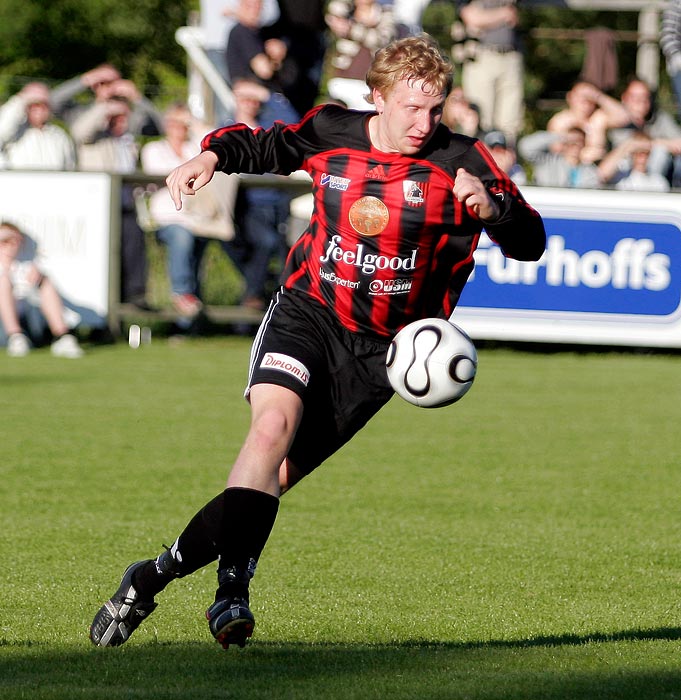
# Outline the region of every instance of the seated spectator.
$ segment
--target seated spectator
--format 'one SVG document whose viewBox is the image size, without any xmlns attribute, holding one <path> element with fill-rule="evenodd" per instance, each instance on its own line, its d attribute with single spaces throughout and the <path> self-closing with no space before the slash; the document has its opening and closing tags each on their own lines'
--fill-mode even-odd
<svg viewBox="0 0 681 700">
<path fill-rule="evenodd" d="M 527 176 L 523 168 L 517 161 L 515 150 L 507 144 L 506 136 L 500 131 L 491 131 L 483 137 L 483 141 L 489 150 L 496 163 L 509 177 L 514 182 L 520 186 L 527 184 Z"/>
<path fill-rule="evenodd" d="M 642 132 L 651 138 L 653 142 L 649 158 L 648 168 L 650 172 L 662 174 L 675 186 L 681 183 L 681 127 L 670 113 L 657 106 L 651 88 L 642 80 L 636 78 L 629 81 L 621 96 L 621 101 L 626 110 L 626 115 L 607 133 L 614 148 L 637 132 Z"/>
<path fill-rule="evenodd" d="M 4 168 L 20 169 L 73 170 L 76 165 L 75 147 L 72 140 L 65 130 L 53 123 L 50 105 L 50 91 L 45 83 L 31 82 L 15 95 L 10 98 L 0 109 L 0 162 L 4 161 Z"/>
<path fill-rule="evenodd" d="M 668 192 L 670 188 L 670 184 L 666 177 L 658 173 L 650 172 L 648 167 L 650 154 L 653 147 L 653 141 L 644 133 L 638 132 L 616 147 L 602 159 L 598 167 L 601 179 L 605 184 L 612 185 L 618 190 Z"/>
<path fill-rule="evenodd" d="M 319 92 L 319 88 L 322 76 L 326 51 L 326 24 L 324 18 L 324 13 L 327 0 L 277 0 L 281 18 L 274 24 L 271 31 L 285 42 L 288 48 L 287 57 L 292 76 L 285 87 L 285 93 L 297 113 L 302 116 L 315 105 Z"/>
<path fill-rule="evenodd" d="M 200 0 L 200 27 L 202 31 L 202 44 L 208 58 L 225 83 L 229 85 L 229 75 L 227 69 L 226 48 L 228 36 L 236 21 L 236 10 L 238 6 L 238 0 Z M 212 110 L 203 110 L 203 119 L 211 122 L 214 128 L 225 124 L 232 116 L 233 108 L 222 104 L 214 92 L 212 98 Z M 281 16 L 277 0 L 263 0 L 263 6 L 259 21 L 261 26 L 267 26 L 272 24 Z"/>
<path fill-rule="evenodd" d="M 442 121 L 451 131 L 473 137 L 482 139 L 485 134 L 480 125 L 480 114 L 478 106 L 468 101 L 464 96 L 462 88 L 457 86 L 452 89 L 447 97 L 443 109 Z"/>
<path fill-rule="evenodd" d="M 287 240 L 287 226 L 290 213 L 291 194 L 282 188 L 266 187 L 248 187 L 240 190 L 237 199 L 235 213 L 237 232 L 235 240 L 226 242 L 224 247 L 244 276 L 246 285 L 241 304 L 260 310 L 265 308 L 272 291 L 268 286 L 273 279 L 277 280 L 289 251 Z M 235 120 L 252 128 L 269 128 L 277 118 L 276 114 L 263 110 L 268 101 L 267 90 L 253 81 L 239 80 L 233 85 L 236 103 Z"/>
<path fill-rule="evenodd" d="M 626 111 L 623 105 L 617 100 L 611 97 L 590 83 L 580 80 L 575 83 L 566 95 L 566 108 L 553 115 L 547 125 L 547 130 L 552 133 L 567 134 L 569 130 L 576 127 L 582 129 L 586 135 L 586 145 L 582 153 L 583 162 L 588 163 L 598 162 L 608 150 L 607 134 L 608 129 L 616 125 L 626 118 Z"/>
<path fill-rule="evenodd" d="M 134 173 L 137 168 L 139 147 L 135 138 L 129 127 L 131 111 L 130 103 L 124 98 L 113 97 L 98 104 L 96 108 L 82 112 L 72 125 L 72 134 L 78 149 L 79 167 L 84 170 L 98 170 L 122 174 Z"/>
<path fill-rule="evenodd" d="M 70 129 L 75 121 L 86 111 L 94 110 L 93 119 L 103 119 L 107 103 L 112 99 L 126 100 L 131 107 L 128 129 L 135 136 L 152 136 L 162 134 L 162 118 L 150 100 L 146 98 L 132 81 L 122 78 L 118 70 L 109 64 L 103 64 L 55 87 L 51 92 L 52 107 L 55 115 L 64 121 Z M 83 100 L 84 93 L 88 95 L 89 99 Z"/>
<path fill-rule="evenodd" d="M 64 305 L 55 286 L 46 275 L 37 256 L 35 243 L 16 226 L 8 222 L 0 222 L 0 334 L 6 342 L 7 354 L 12 357 L 23 357 L 30 352 L 32 345 L 40 344 L 44 336 L 46 323 L 52 336 L 51 352 L 54 356 L 74 359 L 82 356 L 83 352 L 75 336 L 71 334 L 64 317 Z"/>
<path fill-rule="evenodd" d="M 86 110 L 73 122 L 72 133 L 78 148 L 78 160 L 82 170 L 127 174 L 136 173 L 138 160 L 138 143 L 129 128 L 131 109 L 127 100 L 113 97 L 98 104 L 96 110 Z M 132 184 L 123 182 L 121 188 L 121 300 L 147 310 L 151 308 L 146 299 L 147 271 L 147 257 L 144 233 L 138 224 Z"/>
<path fill-rule="evenodd" d="M 327 86 L 328 93 L 331 98 L 341 102 L 351 109 L 362 110 L 374 110 L 373 106 L 366 101 L 366 96 L 369 92 L 365 80 L 367 71 L 376 51 L 387 44 L 397 36 L 397 28 L 393 15 L 391 5 L 385 5 L 375 0 L 330 0 L 325 18 L 334 42 L 331 50 L 331 71 Z"/>
<path fill-rule="evenodd" d="M 243 79 L 252 81 L 268 89 L 269 98 L 263 109 L 287 114 L 285 121 L 294 122 L 298 120 L 299 116 L 285 95 L 286 86 L 294 77 L 286 73 L 287 65 L 287 46 L 281 38 L 267 35 L 259 23 L 262 9 L 262 0 L 240 0 L 237 11 L 237 22 L 230 32 L 227 44 L 227 66 L 232 88 L 236 81 Z"/>
<path fill-rule="evenodd" d="M 171 285 L 172 302 L 175 309 L 182 317 L 193 318 L 199 314 L 203 305 L 201 299 L 199 270 L 207 244 L 214 238 L 226 240 L 234 236 L 232 220 L 234 199 L 238 182 L 237 176 L 230 176 L 217 172 L 213 180 L 185 202 L 185 206 L 178 213 L 165 186 L 154 193 L 149 204 L 150 214 L 155 227 L 157 239 L 167 247 L 168 272 Z M 202 133 L 197 133 L 188 106 L 178 103 L 167 110 L 164 117 L 165 138 L 147 143 L 141 150 L 141 164 L 144 172 L 151 175 L 167 176 L 173 169 L 200 153 L 199 140 Z"/>
<path fill-rule="evenodd" d="M 582 129 L 573 126 L 565 135 L 546 131 L 538 131 L 521 138 L 518 143 L 518 152 L 521 158 L 533 165 L 532 184 L 547 187 L 593 188 L 600 187 L 601 182 L 597 167 L 592 163 L 585 163 L 582 158 L 582 153 L 586 145 L 586 135 Z"/>
</svg>

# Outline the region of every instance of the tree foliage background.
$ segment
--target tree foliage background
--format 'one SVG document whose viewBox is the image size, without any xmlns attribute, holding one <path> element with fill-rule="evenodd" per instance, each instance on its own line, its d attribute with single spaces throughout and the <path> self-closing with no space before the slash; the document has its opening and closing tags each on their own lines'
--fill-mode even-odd
<svg viewBox="0 0 681 700">
<path fill-rule="evenodd" d="M 184 50 L 176 43 L 174 35 L 177 28 L 186 25 L 191 11 L 197 9 L 198 3 L 190 0 L 34 0 L 1 0 L 0 5 L 0 101 L 19 90 L 28 79 L 41 79 L 52 85 L 73 77 L 103 62 L 113 63 L 124 76 L 133 80 L 150 98 L 183 97 L 186 81 L 186 64 Z"/>
<path fill-rule="evenodd" d="M 186 25 L 192 12 L 198 12 L 199 0 L 15 0 L 1 0 L 0 5 L 0 104 L 30 79 L 40 79 L 54 85 L 106 61 L 115 65 L 161 107 L 169 101 L 186 98 L 186 61 L 184 50 L 176 43 L 174 35 L 177 28 Z M 557 29 L 583 29 L 601 26 L 631 32 L 637 29 L 638 12 L 571 10 L 553 5 L 543 6 L 527 0 L 522 4 L 522 25 L 527 51 L 526 89 L 527 113 L 526 131 L 543 127 L 552 107 L 561 99 L 579 74 L 584 60 L 585 46 L 581 40 L 537 38 L 536 31 L 538 27 Z M 453 0 L 431 0 L 426 27 L 446 46 L 449 40 L 449 28 L 456 15 Z M 636 44 L 629 41 L 620 41 L 617 48 L 621 83 L 615 91 L 617 96 L 627 77 L 635 72 Z M 664 71 L 661 71 L 663 98 L 665 94 Z"/>
</svg>

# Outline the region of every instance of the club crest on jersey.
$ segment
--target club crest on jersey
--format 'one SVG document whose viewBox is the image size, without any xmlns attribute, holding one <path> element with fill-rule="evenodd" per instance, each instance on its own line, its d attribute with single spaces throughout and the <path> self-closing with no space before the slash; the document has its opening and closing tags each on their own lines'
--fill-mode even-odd
<svg viewBox="0 0 681 700">
<path fill-rule="evenodd" d="M 327 188 L 342 191 L 346 191 L 351 181 L 350 179 L 325 173 L 323 173 L 320 180 L 320 185 Z"/>
<path fill-rule="evenodd" d="M 404 199 L 409 206 L 418 207 L 422 206 L 425 201 L 425 192 L 427 187 L 427 183 L 409 180 L 405 180 L 403 183 L 403 187 Z"/>
<path fill-rule="evenodd" d="M 365 196 L 354 202 L 350 208 L 349 213 L 349 220 L 353 229 L 361 235 L 366 236 L 375 236 L 381 233 L 387 227 L 389 220 L 389 211 L 386 205 L 378 198 L 371 196 Z"/>
</svg>

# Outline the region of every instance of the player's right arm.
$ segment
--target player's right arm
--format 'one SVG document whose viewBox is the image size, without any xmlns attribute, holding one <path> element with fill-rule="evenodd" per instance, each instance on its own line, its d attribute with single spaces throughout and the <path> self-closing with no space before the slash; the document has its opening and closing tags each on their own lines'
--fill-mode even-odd
<svg viewBox="0 0 681 700">
<path fill-rule="evenodd" d="M 204 137 L 201 144 L 202 152 L 171 172 L 165 180 L 177 211 L 182 207 L 182 194 L 191 196 L 199 189 L 210 181 L 217 169 L 227 173 L 242 173 L 261 174 L 268 172 L 287 174 L 298 168 L 302 158 L 295 148 L 290 148 L 285 133 L 287 129 L 295 133 L 301 127 L 297 124 L 295 129 L 291 129 L 282 123 L 276 122 L 274 126 L 267 130 L 260 128 L 253 129 L 244 124 L 237 124 L 215 130 Z M 297 141 L 294 135 L 290 140 Z"/>
<path fill-rule="evenodd" d="M 244 124 L 236 124 L 218 129 L 205 136 L 201 144 L 202 153 L 173 171 L 166 180 L 176 208 L 181 208 L 181 194 L 191 195 L 210 180 L 217 169 L 226 173 L 272 174 L 287 175 L 302 168 L 307 158 L 314 154 L 342 143 L 348 143 L 352 136 L 348 131 L 348 121 L 353 122 L 355 131 L 359 130 L 357 119 L 345 110 L 332 105 L 323 105 L 309 112 L 298 124 L 287 124 L 277 121 L 270 129 L 257 128 L 253 129 Z"/>
<path fill-rule="evenodd" d="M 172 199 L 178 212 L 182 207 L 182 195 L 192 196 L 199 189 L 208 183 L 212 178 L 217 167 L 218 159 L 217 155 L 210 151 L 204 151 L 198 155 L 174 169 L 166 178 L 166 183 Z"/>
<path fill-rule="evenodd" d="M 314 154 L 348 143 L 351 136 L 348 132 L 348 120 L 357 120 L 349 115 L 347 110 L 331 105 L 322 105 L 307 113 L 299 123 L 288 124 L 277 120 L 269 129 L 257 128 L 253 129 L 243 124 L 236 124 L 221 128 L 205 136 L 201 144 L 202 149 L 214 152 L 218 159 L 217 169 L 227 173 L 272 174 L 287 175 L 304 167 L 304 162 Z"/>
</svg>

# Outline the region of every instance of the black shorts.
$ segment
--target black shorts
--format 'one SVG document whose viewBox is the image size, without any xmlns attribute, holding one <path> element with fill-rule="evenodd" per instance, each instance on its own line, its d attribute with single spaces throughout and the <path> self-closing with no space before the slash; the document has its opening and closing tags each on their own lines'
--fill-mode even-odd
<svg viewBox="0 0 681 700">
<path fill-rule="evenodd" d="M 304 473 L 310 473 L 349 440 L 394 395 L 385 370 L 385 358 L 390 341 L 355 334 L 345 329 L 325 307 L 304 294 L 283 289 L 276 293 L 254 340 L 251 356 L 247 391 L 253 384 L 266 383 L 287 387 L 300 396 L 304 407 L 302 419 L 288 455 L 295 466 Z"/>
</svg>

